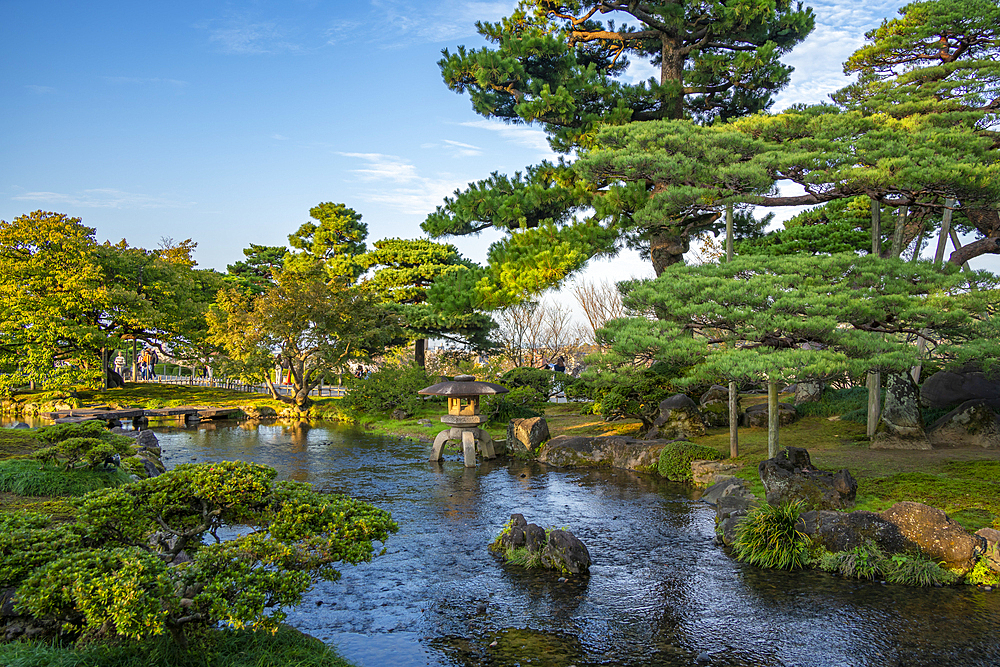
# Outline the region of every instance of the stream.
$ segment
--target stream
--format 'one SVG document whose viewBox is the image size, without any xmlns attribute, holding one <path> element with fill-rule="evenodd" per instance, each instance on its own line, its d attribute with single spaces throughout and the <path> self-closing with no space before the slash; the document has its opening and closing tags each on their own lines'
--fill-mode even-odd
<svg viewBox="0 0 1000 667">
<path fill-rule="evenodd" d="M 457 451 L 448 451 L 442 464 L 426 461 L 430 445 L 405 438 L 385 438 L 337 425 L 261 425 L 221 421 L 191 427 L 155 426 L 166 465 L 222 460 L 246 460 L 273 466 L 281 476 L 359 498 L 391 512 L 401 529 L 371 563 L 343 567 L 340 581 L 320 583 L 288 617 L 288 623 L 337 647 L 345 658 L 363 667 L 491 666 L 666 666 L 709 665 L 739 667 L 894 667 L 1000 667 L 1000 594 L 966 586 L 920 589 L 845 579 L 817 571 L 765 571 L 733 561 L 714 541 L 713 509 L 696 499 L 693 490 L 649 475 L 613 470 L 553 469 L 537 463 L 501 460 L 466 470 Z M 515 511 L 543 527 L 568 528 L 586 544 L 593 560 L 589 577 L 561 579 L 558 575 L 506 566 L 485 548 Z"/>
</svg>

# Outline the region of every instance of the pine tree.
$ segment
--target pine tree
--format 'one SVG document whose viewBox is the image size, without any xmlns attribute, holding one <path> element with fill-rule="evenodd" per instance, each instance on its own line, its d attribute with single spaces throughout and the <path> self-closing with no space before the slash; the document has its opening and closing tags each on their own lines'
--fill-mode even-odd
<svg viewBox="0 0 1000 667">
<path fill-rule="evenodd" d="M 989 316 L 1000 279 L 990 274 L 959 273 L 956 266 L 942 273 L 929 262 L 910 262 L 844 253 L 830 256 L 793 255 L 774 257 L 738 257 L 732 262 L 687 267 L 673 266 L 658 278 L 633 284 L 624 302 L 636 313 L 655 313 L 658 318 L 634 317 L 611 321 L 600 334 L 610 351 L 597 361 L 604 371 L 627 382 L 637 369 L 658 363 L 686 370 L 679 383 L 736 382 L 784 382 L 843 376 L 859 376 L 870 370 L 905 372 L 926 353 L 946 363 L 1000 358 L 996 320 Z M 921 350 L 915 342 L 919 335 L 931 341 L 930 350 Z"/>
<path fill-rule="evenodd" d="M 787 0 L 634 3 L 590 0 L 566 3 L 537 0 L 522 2 L 511 16 L 495 24 L 477 23 L 478 31 L 496 47 L 445 53 L 440 65 L 447 85 L 458 92 L 468 92 L 476 112 L 513 123 L 541 123 L 554 149 L 565 154 L 591 145 L 601 125 L 633 125 L 657 119 L 693 118 L 703 123 L 767 109 L 773 94 L 787 83 L 791 70 L 779 58 L 813 30 L 813 12 Z M 423 228 L 433 236 L 467 234 L 489 227 L 507 230 L 509 236 L 492 246 L 489 279 L 480 289 L 501 303 L 556 284 L 597 254 L 613 254 L 625 244 L 638 249 L 651 259 L 657 272 L 682 258 L 692 233 L 713 227 L 719 215 L 705 215 L 695 223 L 664 218 L 634 220 L 634 202 L 605 196 L 606 179 L 580 179 L 570 164 L 561 159 L 558 164 L 544 163 L 512 178 L 496 174 L 457 193 L 425 221 Z M 633 85 L 622 80 L 631 58 L 647 60 L 659 69 L 659 77 Z M 541 259 L 541 266 L 535 269 L 532 258 Z M 517 279 L 517 285 L 507 288 L 509 279 Z M 593 205 L 597 215 L 584 213 Z"/>
<path fill-rule="evenodd" d="M 440 302 L 429 302 L 428 291 L 437 283 L 454 285 L 457 274 L 469 274 L 479 267 L 462 257 L 455 246 L 422 239 L 407 240 L 391 238 L 375 241 L 373 250 L 358 259 L 364 269 L 376 269 L 363 283 L 386 302 L 398 304 L 397 311 L 405 328 L 411 337 L 415 337 L 415 361 L 420 366 L 425 366 L 426 339 L 432 337 L 448 338 L 479 347 L 488 347 L 487 336 L 494 324 L 490 317 L 473 309 L 440 307 Z"/>
</svg>

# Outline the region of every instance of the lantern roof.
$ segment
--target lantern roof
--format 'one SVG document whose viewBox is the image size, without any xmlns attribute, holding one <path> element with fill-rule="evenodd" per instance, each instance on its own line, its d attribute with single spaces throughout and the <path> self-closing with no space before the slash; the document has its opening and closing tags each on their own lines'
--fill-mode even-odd
<svg viewBox="0 0 1000 667">
<path fill-rule="evenodd" d="M 453 380 L 442 382 L 420 390 L 416 393 L 423 395 L 435 395 L 451 397 L 490 395 L 508 393 L 508 389 L 498 384 L 476 381 L 474 376 L 468 375 L 458 375 Z"/>
</svg>

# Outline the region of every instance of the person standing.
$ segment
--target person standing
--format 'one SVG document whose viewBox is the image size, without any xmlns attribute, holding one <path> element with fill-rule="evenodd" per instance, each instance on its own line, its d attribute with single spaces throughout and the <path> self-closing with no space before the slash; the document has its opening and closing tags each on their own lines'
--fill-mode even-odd
<svg viewBox="0 0 1000 667">
<path fill-rule="evenodd" d="M 125 365 L 125 359 L 123 354 L 120 349 L 114 361 L 114 367 L 115 371 L 119 376 L 123 376 Z"/>
</svg>

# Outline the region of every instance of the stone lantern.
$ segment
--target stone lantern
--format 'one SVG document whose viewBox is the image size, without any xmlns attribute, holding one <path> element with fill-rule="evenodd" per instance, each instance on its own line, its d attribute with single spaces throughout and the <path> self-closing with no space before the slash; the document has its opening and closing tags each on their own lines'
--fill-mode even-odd
<svg viewBox="0 0 1000 667">
<path fill-rule="evenodd" d="M 418 391 L 418 394 L 445 396 L 448 400 L 448 414 L 441 417 L 441 421 L 451 427 L 439 433 L 433 444 L 430 461 L 441 461 L 445 444 L 450 440 L 460 440 L 463 446 L 465 467 L 476 467 L 476 445 L 485 459 L 491 459 L 496 457 L 491 436 L 479 426 L 486 422 L 486 417 L 479 414 L 479 398 L 483 395 L 493 395 L 507 393 L 509 389 L 496 384 L 476 381 L 474 377 L 469 375 L 458 375 L 451 381 L 442 382 Z"/>
</svg>

